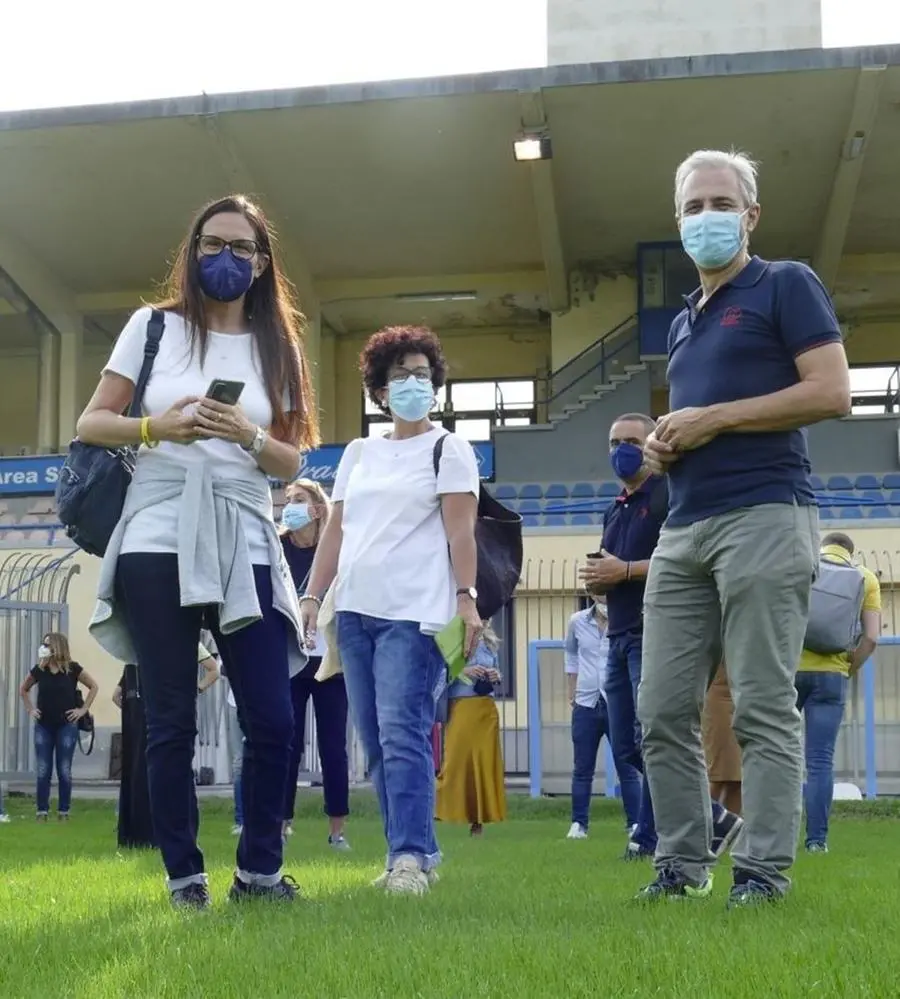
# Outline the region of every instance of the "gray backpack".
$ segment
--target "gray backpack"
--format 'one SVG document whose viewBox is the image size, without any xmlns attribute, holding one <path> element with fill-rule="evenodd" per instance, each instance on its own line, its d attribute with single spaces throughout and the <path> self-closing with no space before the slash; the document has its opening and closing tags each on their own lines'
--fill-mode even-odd
<svg viewBox="0 0 900 999">
<path fill-rule="evenodd" d="M 855 566 L 820 558 L 817 577 L 813 584 L 810 599 L 809 616 L 804 647 L 812 652 L 825 655 L 847 653 L 856 648 L 862 636 L 861 616 L 865 592 L 865 581 L 862 573 Z"/>
</svg>

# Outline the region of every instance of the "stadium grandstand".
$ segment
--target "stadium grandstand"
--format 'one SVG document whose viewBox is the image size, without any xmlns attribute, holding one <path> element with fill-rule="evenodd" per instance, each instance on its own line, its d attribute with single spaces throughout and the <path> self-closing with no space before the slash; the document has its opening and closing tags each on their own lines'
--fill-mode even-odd
<svg viewBox="0 0 900 999">
<path fill-rule="evenodd" d="M 86 635 L 99 562 L 72 551 L 54 513 L 53 494 L 65 447 L 120 328 L 132 310 L 152 298 L 191 213 L 209 199 L 238 189 L 258 196 L 278 226 L 287 262 L 307 315 L 325 445 L 307 457 L 304 473 L 328 485 L 347 441 L 381 431 L 384 417 L 364 400 L 356 360 L 366 336 L 385 324 L 427 324 L 441 335 L 451 368 L 435 420 L 475 442 L 483 476 L 526 523 L 526 571 L 519 597 L 503 616 L 507 685 L 502 704 L 508 770 L 528 773 L 528 665 L 531 642 L 559 639 L 575 601 L 576 561 L 593 548 L 601 515 L 618 491 L 608 466 L 606 436 L 612 418 L 623 411 L 667 412 L 665 333 L 696 277 L 678 242 L 672 207 L 673 168 L 692 149 L 740 147 L 760 161 L 763 215 L 753 249 L 764 257 L 806 259 L 833 293 L 853 369 L 853 415 L 811 429 L 810 448 L 822 519 L 852 530 L 862 559 L 879 573 L 884 590 L 886 635 L 895 635 L 900 546 L 900 199 L 896 198 L 900 48 L 822 50 L 783 45 L 779 51 L 687 57 L 654 54 L 627 62 L 589 62 L 579 49 L 576 64 L 472 77 L 247 94 L 0 115 L 6 198 L 0 218 L 0 679 L 0 771 L 27 768 L 27 742 L 15 737 L 15 678 L 26 670 L 41 626 L 14 616 L 24 606 L 65 623 L 76 655 L 109 690 L 120 670 Z M 97 769 L 117 720 L 99 701 Z M 896 739 L 900 716 L 894 661 L 891 693 L 880 710 Z M 46 573 L 66 575 L 65 586 L 38 591 Z"/>
</svg>

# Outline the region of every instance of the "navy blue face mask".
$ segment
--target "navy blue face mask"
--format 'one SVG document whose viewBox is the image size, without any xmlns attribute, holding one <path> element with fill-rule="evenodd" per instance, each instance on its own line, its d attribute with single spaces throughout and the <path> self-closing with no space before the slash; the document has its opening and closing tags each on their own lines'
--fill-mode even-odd
<svg viewBox="0 0 900 999">
<path fill-rule="evenodd" d="M 643 450 L 636 445 L 627 442 L 616 445 L 610 452 L 610 462 L 615 474 L 620 480 L 627 481 L 633 479 L 638 473 L 643 465 Z"/>
<path fill-rule="evenodd" d="M 252 260 L 245 260 L 234 257 L 229 248 L 225 246 L 217 255 L 200 256 L 198 268 L 199 281 L 202 291 L 211 299 L 221 302 L 231 302 L 237 300 L 249 290 L 254 278 Z"/>
</svg>

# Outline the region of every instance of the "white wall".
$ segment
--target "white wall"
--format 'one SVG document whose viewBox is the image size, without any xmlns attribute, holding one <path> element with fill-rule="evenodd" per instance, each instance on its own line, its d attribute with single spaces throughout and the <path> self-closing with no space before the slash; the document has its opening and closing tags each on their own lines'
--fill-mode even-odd
<svg viewBox="0 0 900 999">
<path fill-rule="evenodd" d="M 822 47 L 821 0 L 633 0 L 548 0 L 548 64 L 555 65 L 796 49 Z"/>
</svg>

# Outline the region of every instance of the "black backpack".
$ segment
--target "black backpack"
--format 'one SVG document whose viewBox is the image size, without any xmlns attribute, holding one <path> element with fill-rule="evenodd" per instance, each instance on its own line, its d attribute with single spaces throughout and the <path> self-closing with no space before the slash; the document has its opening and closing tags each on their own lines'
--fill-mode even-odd
<svg viewBox="0 0 900 999">
<path fill-rule="evenodd" d="M 121 517 L 126 495 L 135 467 L 136 449 L 132 447 L 108 448 L 83 443 L 76 438 L 70 443 L 68 454 L 60 471 L 55 498 L 60 522 L 65 526 L 68 537 L 86 553 L 103 557 L 111 536 Z M 142 400 L 164 330 L 164 313 L 154 308 L 148 321 L 144 350 L 144 358 L 128 414 L 131 418 L 140 416 Z"/>
<path fill-rule="evenodd" d="M 511 600 L 521 577 L 523 561 L 522 517 L 504 506 L 480 482 L 475 536 L 477 549 L 477 609 L 482 620 L 488 621 Z M 438 475 L 446 433 L 436 441 L 433 453 L 434 477 Z"/>
</svg>

